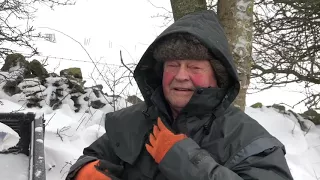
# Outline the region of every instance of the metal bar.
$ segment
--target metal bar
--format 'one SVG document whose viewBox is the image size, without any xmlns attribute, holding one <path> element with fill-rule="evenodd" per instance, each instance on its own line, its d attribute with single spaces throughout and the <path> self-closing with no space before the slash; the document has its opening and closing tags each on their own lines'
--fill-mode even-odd
<svg viewBox="0 0 320 180">
<path fill-rule="evenodd" d="M 44 124 L 43 117 L 41 117 L 35 119 L 33 125 L 34 123 L 33 135 L 34 133 L 33 140 L 33 165 L 33 169 L 32 174 L 33 172 L 33 179 L 31 180 L 45 180 L 46 178 L 45 162 L 44 147 Z"/>
<path fill-rule="evenodd" d="M 31 137 L 30 148 L 29 163 L 29 180 L 32 180 L 33 178 L 33 170 L 34 170 L 33 166 L 34 168 L 33 164 L 35 163 L 33 161 L 34 157 L 33 159 L 34 153 L 33 154 L 34 150 L 34 140 L 33 142 L 34 136 L 34 131 L 31 131 Z M 32 121 L 31 125 L 31 129 L 34 129 L 34 124 Z"/>
</svg>

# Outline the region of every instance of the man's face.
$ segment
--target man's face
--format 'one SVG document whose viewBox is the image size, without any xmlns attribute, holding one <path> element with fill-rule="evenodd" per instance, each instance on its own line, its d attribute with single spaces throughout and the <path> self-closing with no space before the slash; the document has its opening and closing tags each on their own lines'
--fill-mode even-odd
<svg viewBox="0 0 320 180">
<path fill-rule="evenodd" d="M 196 87 L 217 87 L 217 82 L 214 76 L 214 73 L 210 63 L 208 60 L 172 60 L 164 62 L 164 67 L 163 78 L 162 82 L 164 95 L 170 104 L 171 108 L 180 110 L 188 103 L 192 96 Z"/>
</svg>

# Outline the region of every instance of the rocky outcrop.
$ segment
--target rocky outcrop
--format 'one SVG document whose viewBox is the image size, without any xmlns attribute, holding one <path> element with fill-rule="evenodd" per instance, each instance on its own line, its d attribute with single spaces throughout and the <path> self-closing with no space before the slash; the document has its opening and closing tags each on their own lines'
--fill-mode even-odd
<svg viewBox="0 0 320 180">
<path fill-rule="evenodd" d="M 52 73 L 48 73 L 47 71 L 39 61 L 33 59 L 30 63 L 20 54 L 7 55 L 4 66 L 1 69 L 0 75 L 1 87 L 7 95 L 15 97 L 21 101 L 25 101 L 25 105 L 30 108 L 33 107 L 51 106 L 53 110 L 59 108 L 63 104 L 69 104 L 71 108 L 73 108 L 75 112 L 91 107 L 95 109 L 101 109 L 112 101 L 112 98 L 108 97 L 102 92 L 103 86 L 99 85 L 91 87 L 84 87 L 83 77 L 80 68 L 73 67 L 61 71 L 59 75 Z"/>
<path fill-rule="evenodd" d="M 1 71 L 10 72 L 17 70 L 22 68 L 27 69 L 29 62 L 24 59 L 26 58 L 22 55 L 18 53 L 14 53 L 16 54 L 12 54 L 8 55 L 5 59 L 5 62 L 2 68 L 1 67 Z"/>
<path fill-rule="evenodd" d="M 138 97 L 135 95 L 131 95 L 133 96 L 128 96 L 126 100 L 128 102 L 132 104 L 136 104 L 142 102 L 142 100 Z"/>
<path fill-rule="evenodd" d="M 80 68 L 72 67 L 74 68 L 70 68 L 66 69 L 60 71 L 60 76 L 64 76 L 69 78 L 78 79 L 82 80 L 83 76 L 82 78 L 82 73 Z"/>
<path fill-rule="evenodd" d="M 316 111 L 312 109 L 310 109 L 306 111 L 302 114 L 300 114 L 301 116 L 305 118 L 310 120 L 311 121 L 316 125 L 320 125 L 320 114 Z"/>
<path fill-rule="evenodd" d="M 30 78 L 35 77 L 39 77 L 41 79 L 48 77 L 49 77 L 49 75 L 47 71 L 43 66 L 38 60 L 33 60 L 29 63 L 28 68 L 30 72 L 31 73 Z M 27 76 L 26 78 L 28 78 Z"/>
</svg>

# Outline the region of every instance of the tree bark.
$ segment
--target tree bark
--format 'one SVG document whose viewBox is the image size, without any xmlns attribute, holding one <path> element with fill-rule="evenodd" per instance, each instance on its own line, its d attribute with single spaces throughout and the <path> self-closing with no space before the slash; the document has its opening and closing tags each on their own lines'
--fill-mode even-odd
<svg viewBox="0 0 320 180">
<path fill-rule="evenodd" d="M 235 61 L 239 76 L 241 85 L 239 94 L 234 103 L 234 105 L 238 107 L 244 111 L 246 104 L 246 95 L 248 87 L 250 83 L 251 66 L 252 58 L 252 52 L 253 18 L 253 8 L 254 0 L 218 0 L 218 15 L 221 23 L 225 30 L 233 57 Z"/>
<path fill-rule="evenodd" d="M 174 19 L 175 21 L 188 14 L 202 10 L 206 10 L 207 8 L 206 4 L 206 0 L 170 0 Z"/>
<path fill-rule="evenodd" d="M 218 15 L 221 23 L 225 30 L 233 57 L 237 66 L 239 75 L 241 88 L 238 96 L 234 103 L 234 105 L 238 107 L 242 110 L 244 110 L 246 105 L 246 94 L 248 87 L 250 83 L 251 65 L 252 59 L 252 46 L 253 24 L 253 8 L 254 0 L 218 0 Z M 171 4 L 173 15 L 175 21 L 185 15 L 198 11 L 207 9 L 206 0 L 171 0 Z"/>
</svg>

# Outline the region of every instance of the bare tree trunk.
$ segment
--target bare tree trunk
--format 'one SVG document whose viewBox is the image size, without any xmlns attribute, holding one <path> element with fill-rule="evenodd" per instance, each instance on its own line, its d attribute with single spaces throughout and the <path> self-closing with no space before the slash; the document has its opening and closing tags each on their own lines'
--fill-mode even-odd
<svg viewBox="0 0 320 180">
<path fill-rule="evenodd" d="M 240 92 L 237 98 L 233 104 L 238 107 L 242 110 L 244 110 L 246 105 L 246 94 L 248 87 L 250 83 L 250 79 L 252 56 L 252 46 L 253 24 L 253 6 L 254 0 L 218 0 L 218 15 L 221 23 L 224 28 L 227 35 L 230 46 L 231 51 L 237 67 L 241 85 Z"/>
<path fill-rule="evenodd" d="M 206 2 L 206 0 L 169 0 L 171 1 L 171 5 L 174 19 L 175 21 L 179 19 L 185 15 L 198 11 L 207 9 Z"/>
<path fill-rule="evenodd" d="M 227 35 L 231 50 L 237 67 L 241 85 L 240 93 L 234 103 L 238 107 L 243 110 L 245 109 L 246 101 L 245 103 L 247 89 L 250 83 L 250 79 L 252 56 L 252 45 L 253 23 L 253 6 L 254 0 L 218 0 L 218 15 Z M 192 13 L 198 11 L 207 9 L 206 0 L 171 0 L 171 4 L 173 15 L 175 21 L 180 18 L 187 14 Z"/>
</svg>

